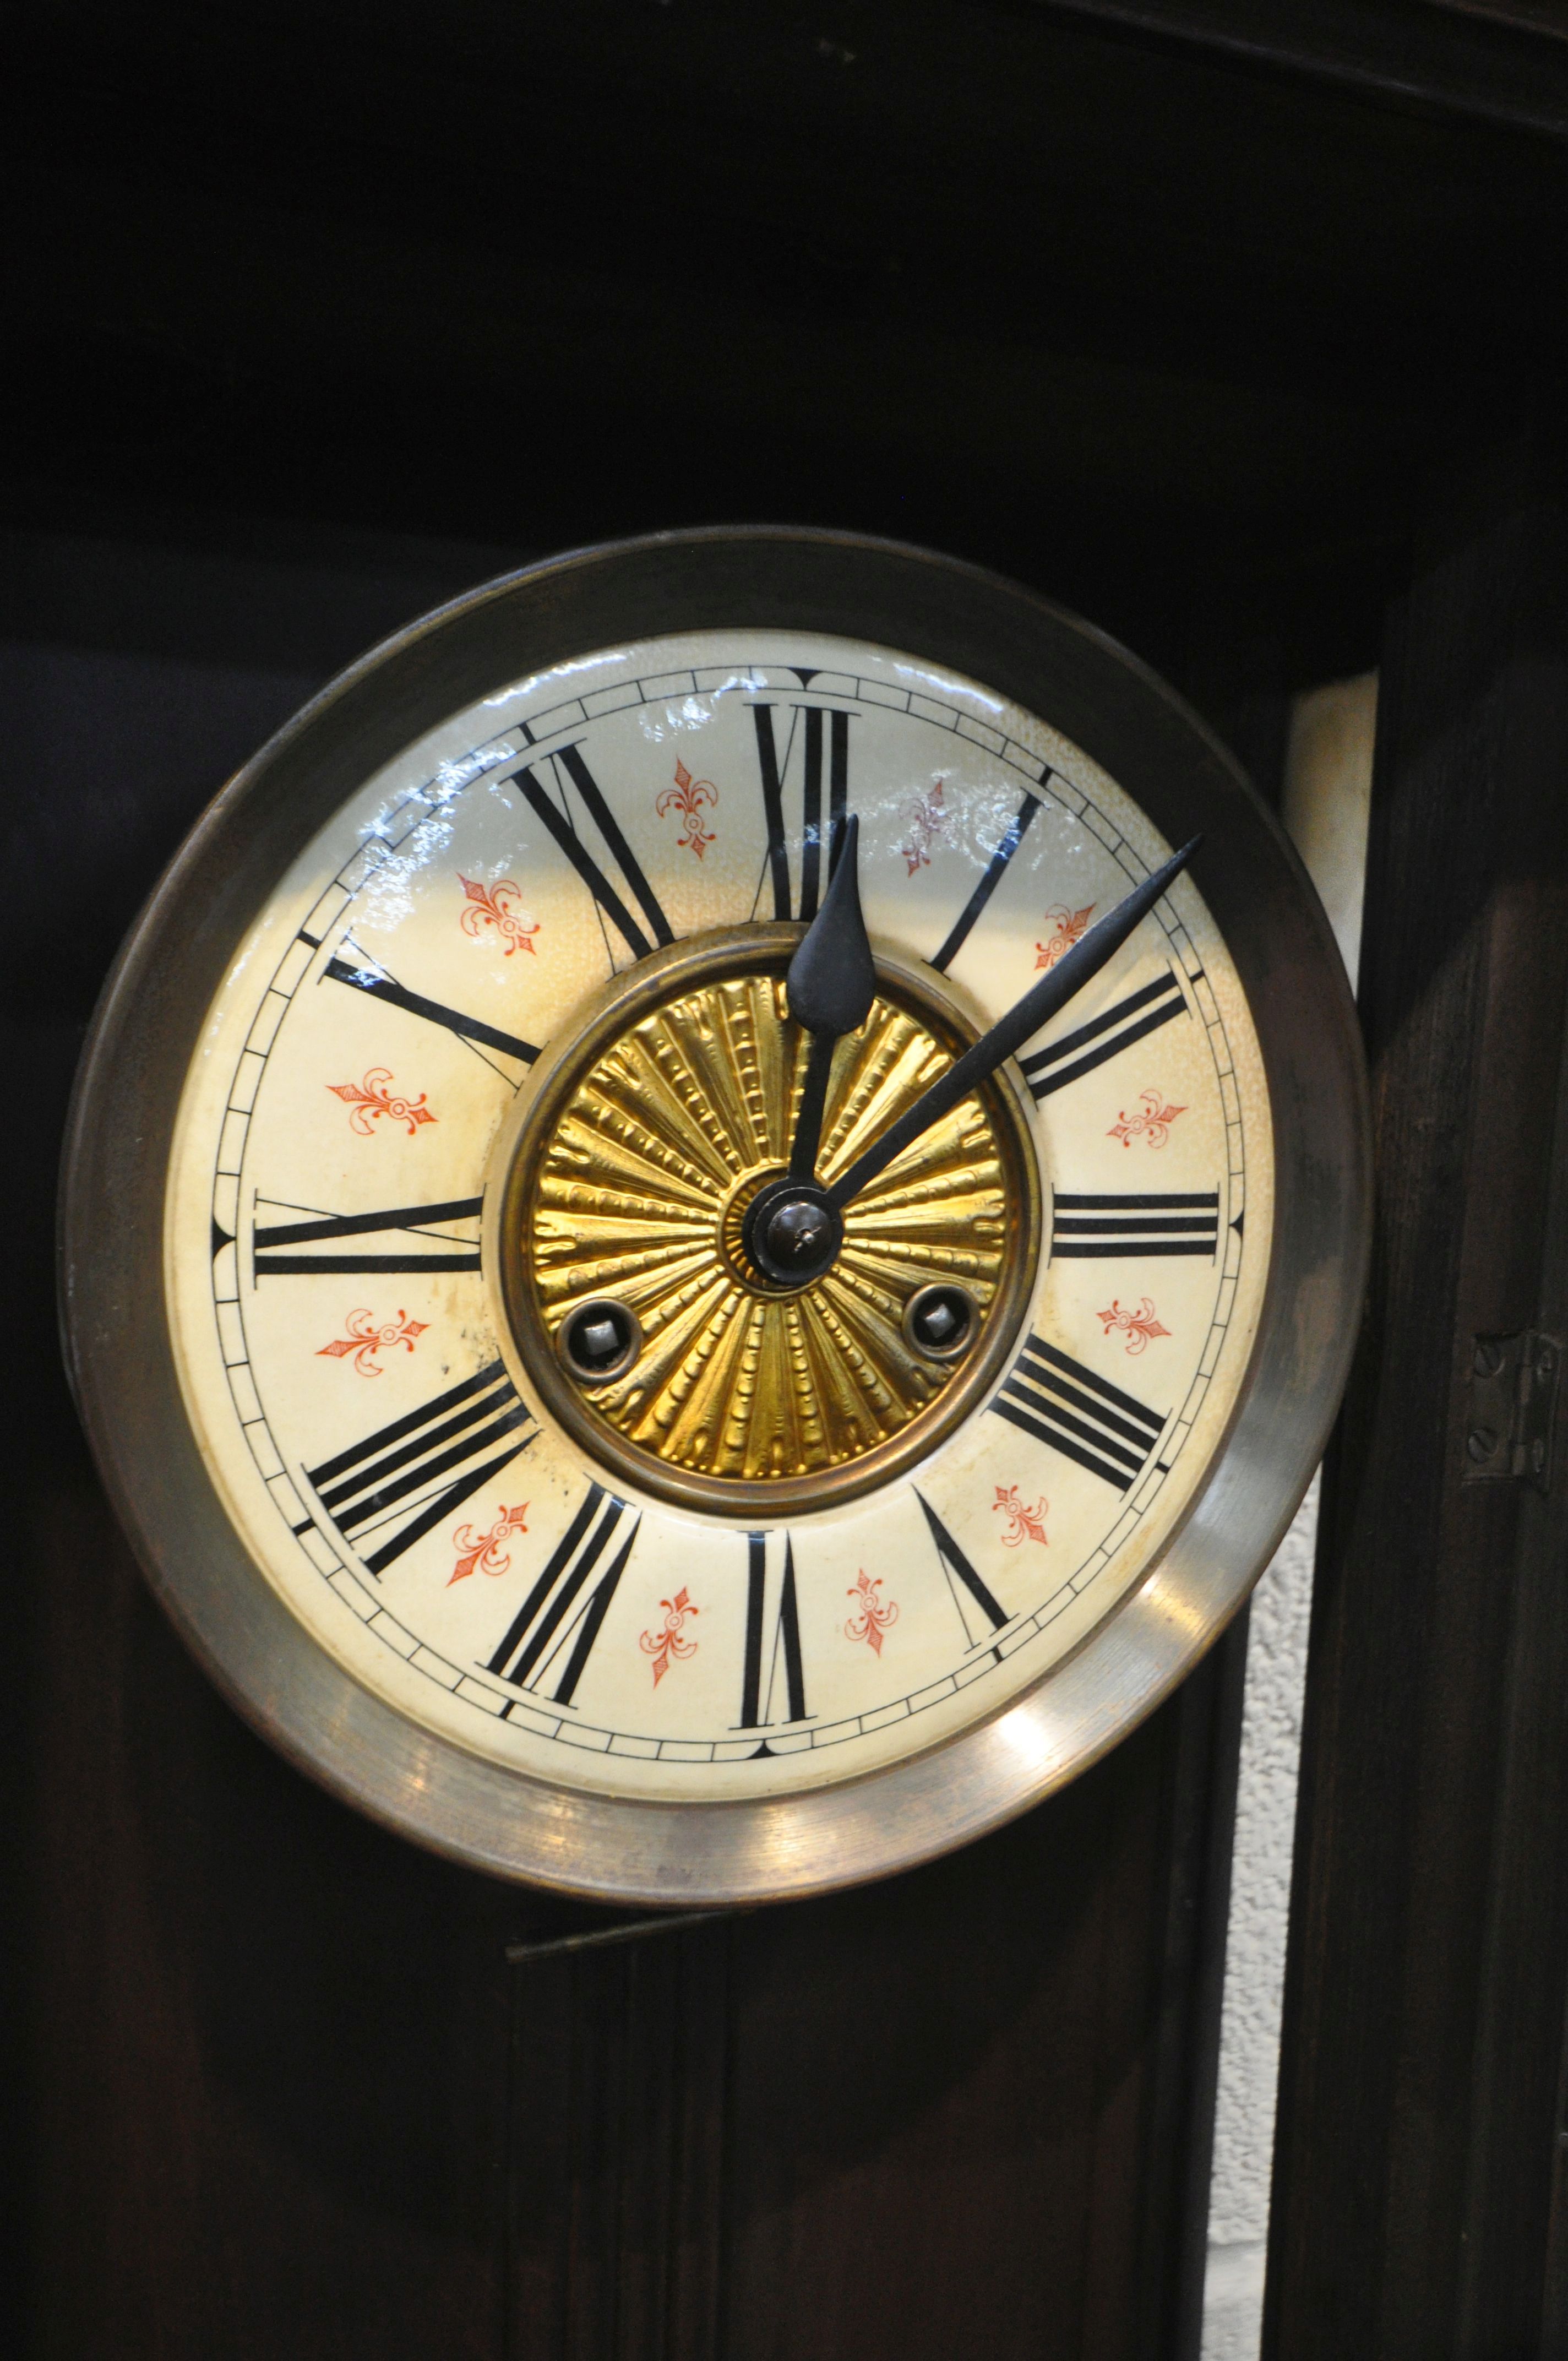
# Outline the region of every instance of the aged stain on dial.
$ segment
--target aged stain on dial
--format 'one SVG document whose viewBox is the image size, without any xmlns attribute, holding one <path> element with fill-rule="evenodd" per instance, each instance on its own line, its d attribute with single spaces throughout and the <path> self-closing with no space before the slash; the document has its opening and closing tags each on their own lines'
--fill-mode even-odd
<svg viewBox="0 0 1568 2361">
<path fill-rule="evenodd" d="M 794 935 L 761 927 L 654 965 L 652 1006 L 627 1014 L 619 994 L 540 1095 L 524 1099 L 520 1137 L 503 1139 L 504 1196 L 498 1242 L 522 1369 L 544 1370 L 551 1402 L 587 1447 L 630 1479 L 734 1515 L 832 1503 L 928 1451 L 995 1378 L 1027 1298 L 1038 1238 L 1038 1191 L 1024 1106 L 1005 1084 L 987 1083 L 910 1146 L 849 1209 L 842 1248 L 828 1271 L 798 1287 L 767 1277 L 745 1252 L 745 1214 L 762 1189 L 784 1176 L 805 1084 L 809 1038 L 790 1016 L 784 969 Z M 889 977 L 861 1027 L 837 1044 L 817 1167 L 829 1184 L 949 1067 L 973 1035 L 936 984 Z M 557 1348 L 573 1318 L 596 1303 L 625 1304 L 641 1332 L 630 1364 L 607 1383 L 577 1372 Z M 959 1287 L 974 1306 L 974 1334 L 961 1357 L 912 1344 L 906 1312 L 923 1289 Z"/>
</svg>

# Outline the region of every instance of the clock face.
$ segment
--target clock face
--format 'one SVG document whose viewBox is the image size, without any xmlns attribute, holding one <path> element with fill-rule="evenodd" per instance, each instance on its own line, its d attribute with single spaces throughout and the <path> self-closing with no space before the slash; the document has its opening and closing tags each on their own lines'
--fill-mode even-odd
<svg viewBox="0 0 1568 2361">
<path fill-rule="evenodd" d="M 1185 1675 L 1269 1558 L 1321 1453 L 1354 1336 L 1368 1234 L 1367 1116 L 1354 1016 L 1326 923 L 1277 831 L 1203 728 L 1130 656 L 1024 591 L 931 555 L 815 531 L 725 528 L 576 552 L 477 591 L 362 660 L 252 761 L 194 830 L 126 945 L 86 1050 L 68 1146 L 61 1286 L 76 1397 L 119 1512 L 164 1603 L 225 1692 L 293 1759 L 387 1824 L 485 1869 L 604 1897 L 685 1904 L 819 1892 L 927 1858 L 1024 1809 L 1113 1745 Z M 1202 836 L 1189 869 L 1150 884 L 1175 847 Z"/>
<path fill-rule="evenodd" d="M 814 631 L 733 628 L 585 649 L 449 712 L 368 771 L 282 871 L 229 959 L 183 1083 L 168 1172 L 165 1265 L 170 1325 L 185 1409 L 229 1517 L 263 1576 L 317 1646 L 403 1717 L 503 1770 L 570 1788 L 666 1803 L 768 1798 L 859 1778 L 989 1720 L 1080 1648 L 1157 1561 L 1211 1470 L 1247 1375 L 1272 1254 L 1273 1135 L 1264 1063 L 1245 990 L 1201 895 L 1201 857 L 1070 1005 L 848 1204 L 840 1255 L 807 1285 L 774 1281 L 747 1258 L 747 1208 L 786 1170 L 810 1045 L 784 987 L 790 957 L 827 892 L 840 818 L 858 816 L 860 894 L 878 972 L 872 1012 L 834 1054 L 817 1169 L 828 1184 L 1172 850 L 1125 789 L 1050 722 L 923 653 Z"/>
</svg>

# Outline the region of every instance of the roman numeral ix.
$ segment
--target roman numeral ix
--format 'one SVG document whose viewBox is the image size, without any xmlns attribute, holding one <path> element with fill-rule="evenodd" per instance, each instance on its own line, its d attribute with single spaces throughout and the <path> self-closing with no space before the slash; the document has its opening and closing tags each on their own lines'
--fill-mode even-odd
<svg viewBox="0 0 1568 2361">
<path fill-rule="evenodd" d="M 304 1473 L 339 1532 L 353 1542 L 367 1569 L 377 1576 L 454 1511 L 532 1440 L 533 1421 L 499 1359 L 422 1406 L 399 1418 Z"/>
<path fill-rule="evenodd" d="M 258 1224 L 253 1232 L 253 1274 L 258 1282 L 264 1276 L 322 1274 L 352 1275 L 479 1271 L 481 1263 L 477 1239 L 451 1235 L 448 1225 L 478 1221 L 483 1199 L 475 1197 L 347 1215 L 325 1215 L 283 1223 Z M 381 1238 L 389 1242 L 376 1248 L 333 1252 L 338 1242 L 360 1236 Z M 416 1242 L 406 1246 L 390 1243 L 400 1237 Z"/>
<path fill-rule="evenodd" d="M 1135 992 L 1092 1019 L 1019 1061 L 1036 1103 L 1088 1073 L 1136 1041 L 1185 1013 L 1187 1005 L 1174 971 L 1168 967 L 1163 976 Z"/>
<path fill-rule="evenodd" d="M 996 1414 L 1125 1493 L 1143 1469 L 1162 1432 L 1166 1419 L 1036 1336 L 1031 1334 L 1001 1391 L 990 1407 Z"/>
<path fill-rule="evenodd" d="M 596 1483 L 591 1486 L 573 1520 L 532 1587 L 486 1668 L 510 1684 L 570 1706 L 630 1557 L 641 1520 L 635 1515 L 621 1532 L 629 1505 Z M 618 1537 L 620 1541 L 597 1583 L 589 1582 Z"/>
<path fill-rule="evenodd" d="M 582 841 L 571 819 L 565 785 L 559 805 L 535 769 L 524 765 L 510 780 L 586 885 L 636 960 L 649 956 L 656 947 L 673 944 L 674 935 L 641 865 L 609 805 L 576 745 L 561 747 L 547 758 L 576 791 L 620 872 L 627 895 L 641 913 L 641 921 Z"/>
<path fill-rule="evenodd" d="M 1218 1249 L 1219 1191 L 1110 1194 L 1058 1192 L 1053 1196 L 1051 1258 L 1102 1258 L 1127 1256 L 1212 1257 Z"/>
<path fill-rule="evenodd" d="M 775 921 L 815 917 L 823 882 L 823 846 L 831 847 L 834 827 L 847 812 L 850 712 L 830 708 L 796 706 L 781 762 L 774 732 L 774 706 L 761 703 L 752 705 L 768 844 L 768 871 Z M 803 825 L 799 899 L 793 905 L 784 806 L 784 788 L 797 727 L 803 741 Z M 826 828 L 823 814 L 824 740 L 827 735 L 828 805 Z"/>
</svg>

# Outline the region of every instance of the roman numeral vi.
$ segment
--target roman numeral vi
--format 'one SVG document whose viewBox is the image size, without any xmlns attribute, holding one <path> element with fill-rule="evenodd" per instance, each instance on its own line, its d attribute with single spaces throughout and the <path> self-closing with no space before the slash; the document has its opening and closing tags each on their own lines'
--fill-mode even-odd
<svg viewBox="0 0 1568 2361">
<path fill-rule="evenodd" d="M 740 1728 L 750 1730 L 807 1718 L 792 1543 L 785 1537 L 782 1573 L 776 1582 L 770 1579 L 766 1532 L 748 1533 L 748 1580 Z"/>
</svg>

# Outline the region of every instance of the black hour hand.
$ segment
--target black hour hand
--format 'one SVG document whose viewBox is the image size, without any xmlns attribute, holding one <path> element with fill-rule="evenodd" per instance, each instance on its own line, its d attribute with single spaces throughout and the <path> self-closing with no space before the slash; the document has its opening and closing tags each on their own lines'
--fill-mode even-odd
<svg viewBox="0 0 1568 2361">
<path fill-rule="evenodd" d="M 795 953 L 786 978 L 790 1017 L 808 1029 L 811 1042 L 788 1167 L 792 1180 L 814 1178 L 834 1049 L 839 1037 L 860 1028 L 869 1014 L 877 991 L 874 965 L 861 910 L 858 884 L 858 816 L 841 821 L 831 880 L 819 910 Z"/>
</svg>

